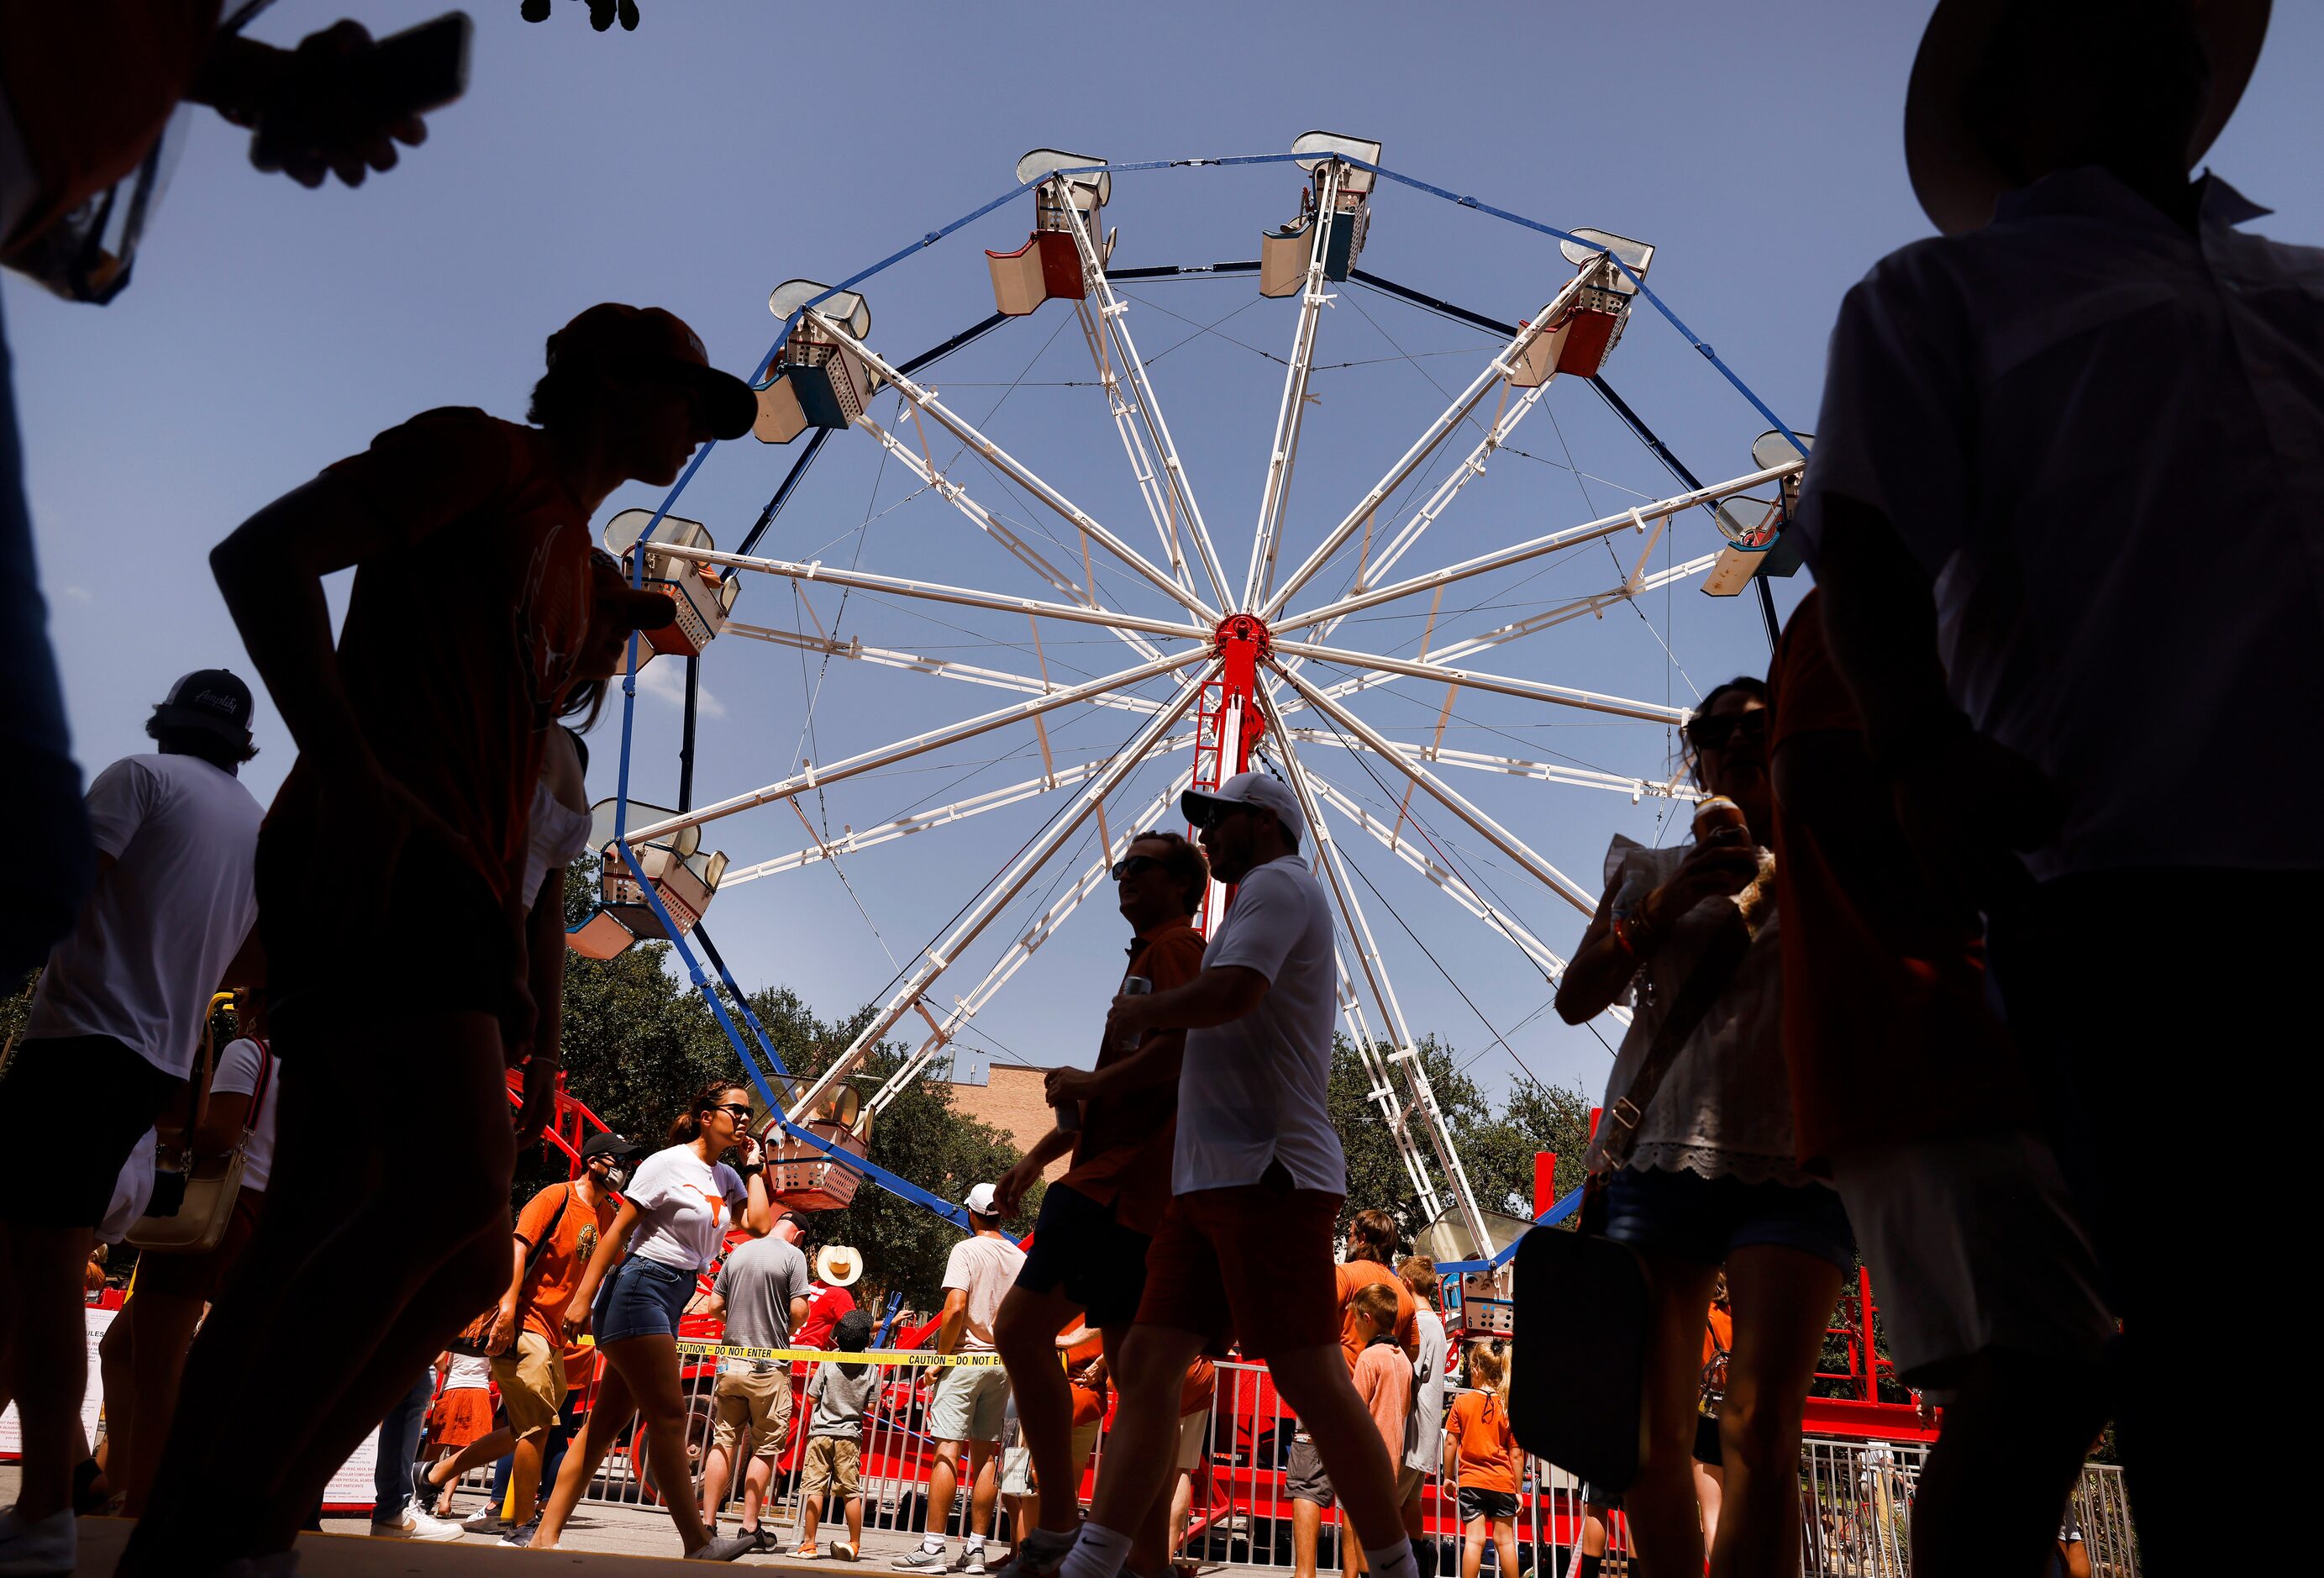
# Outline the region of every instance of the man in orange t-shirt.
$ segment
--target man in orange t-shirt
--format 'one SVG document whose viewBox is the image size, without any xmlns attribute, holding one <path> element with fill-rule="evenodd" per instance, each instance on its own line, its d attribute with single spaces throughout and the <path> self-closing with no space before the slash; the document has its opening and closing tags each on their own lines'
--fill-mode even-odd
<svg viewBox="0 0 2324 1578">
<path fill-rule="evenodd" d="M 415 1472 L 423 1504 L 433 1506 L 435 1493 L 471 1468 L 513 1452 L 509 1518 L 502 1519 L 503 1503 L 496 1501 L 467 1522 L 473 1530 L 519 1528 L 531 1522 L 543 1472 L 545 1446 L 572 1384 L 567 1368 L 561 1325 L 571 1298 L 602 1237 L 609 1232 L 621 1204 L 612 1186 L 618 1168 L 642 1148 L 616 1133 L 594 1134 L 583 1146 L 584 1170 L 577 1178 L 540 1190 L 525 1204 L 515 1223 L 512 1277 L 501 1298 L 487 1345 L 508 1344 L 491 1362 L 507 1422 L 457 1453 Z"/>
<path fill-rule="evenodd" d="M 1117 1353 L 1145 1290 L 1147 1248 L 1169 1201 L 1184 1030 L 1147 1032 L 1133 1047 L 1104 1046 L 1093 1071 L 1057 1070 L 1048 1076 L 1047 1094 L 1061 1111 L 1074 1110 L 1076 1122 L 1055 1128 L 1001 1181 L 997 1208 L 1009 1214 L 1048 1163 L 1071 1151 L 1074 1166 L 1046 1192 L 1028 1256 L 995 1320 L 995 1341 L 1006 1366 L 1040 1494 L 1038 1523 L 1020 1541 L 1012 1571 L 1023 1578 L 1046 1576 L 1062 1559 L 1081 1523 L 1072 1399 L 1056 1360 L 1054 1341 L 1060 1324 L 1081 1316 L 1102 1333 L 1105 1353 Z M 1205 939 L 1191 924 L 1210 880 L 1202 851 L 1179 835 L 1157 831 L 1139 835 L 1113 869 L 1120 909 L 1135 932 L 1124 976 L 1142 976 L 1159 992 L 1191 982 L 1201 974 Z M 1143 1571 L 1161 1572 L 1169 1497 L 1163 1491 L 1136 1531 Z"/>
</svg>

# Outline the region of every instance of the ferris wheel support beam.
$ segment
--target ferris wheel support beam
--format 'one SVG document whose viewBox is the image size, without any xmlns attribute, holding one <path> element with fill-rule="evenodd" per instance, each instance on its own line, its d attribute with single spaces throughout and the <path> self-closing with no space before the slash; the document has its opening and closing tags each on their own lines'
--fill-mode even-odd
<svg viewBox="0 0 2324 1578">
<path fill-rule="evenodd" d="M 899 650 L 865 645 L 859 638 L 840 639 L 825 635 L 811 635 L 729 620 L 724 632 L 774 644 L 964 682 L 1033 695 L 1050 695 L 1063 687 L 1054 682 L 1031 676 L 909 653 Z M 1092 706 L 1150 714 L 1161 704 L 1142 697 L 1115 694 L 1090 698 Z"/>
<path fill-rule="evenodd" d="M 1200 561 L 1221 608 L 1228 598 L 1225 576 L 1180 457 L 1127 320 L 1129 306 L 1119 298 L 1078 207 L 1068 200 L 1064 207 L 1081 259 L 1084 280 L 1093 282 L 1100 303 L 1094 320 L 1105 331 L 1130 377 L 1136 411 L 1160 460 L 1167 494 L 1165 507 L 1174 503 L 1183 514 Z M 1144 453 L 1132 444 L 1136 430 L 1124 429 L 1125 446 L 1132 449 L 1133 470 L 1141 470 L 1141 490 L 1152 468 L 1142 466 Z M 1176 544 L 1167 516 L 1157 522 L 1167 549 L 1176 556 Z M 1108 380 L 1109 395 L 1118 399 L 1114 375 L 1101 359 L 1100 374 Z"/>
<path fill-rule="evenodd" d="M 1402 1102 L 1392 1129 L 1414 1174 L 1421 1207 L 1433 1221 L 1443 1210 L 1443 1199 L 1419 1164 L 1410 1130 L 1410 1118 L 1416 1110 L 1424 1122 L 1437 1164 L 1477 1244 L 1489 1249 L 1485 1223 L 1419 1053 L 1419 1046 L 1409 1027 L 1327 818 L 1296 752 L 1286 744 L 1278 753 L 1310 828 L 1333 894 L 1356 949 L 1360 965 L 1397 1043 L 1384 1061 L 1402 1066 L 1408 1104 Z"/>
<path fill-rule="evenodd" d="M 973 991 L 957 1001 L 910 1057 L 893 1072 L 866 1103 L 873 1112 L 883 1110 L 956 1038 L 961 1026 L 978 1013 L 1078 907 L 1106 880 L 1113 863 L 1168 808 L 1190 778 L 1183 772 L 1129 825 L 1129 830 L 1102 847 L 1099 859 L 1079 874 L 1073 885 L 1018 937 Z"/>
<path fill-rule="evenodd" d="M 1345 166 L 1333 160 L 1321 169 L 1308 265 L 1256 524 L 1251 558 L 1239 609 L 1257 610 L 1271 579 L 1303 422 L 1320 310 L 1333 299 L 1325 288 L 1327 262 Z"/>
<path fill-rule="evenodd" d="M 1367 1082 L 1366 1099 L 1375 1106 L 1380 1121 L 1388 1128 L 1418 1201 L 1434 1199 L 1434 1182 L 1427 1174 L 1416 1147 L 1411 1144 L 1400 1120 L 1402 1108 L 1383 1053 L 1365 1018 L 1344 948 L 1334 946 L 1335 983 L 1338 1005 L 1351 1044 L 1356 1047 Z"/>
<path fill-rule="evenodd" d="M 812 765 L 780 781 L 626 833 L 626 840 L 636 844 L 761 806 L 778 803 L 803 792 L 872 771 L 1019 721 L 1025 720 L 1187 667 L 1211 656 L 1206 651 L 1196 648 L 936 730 L 928 732 L 819 767 Z M 1190 687 L 1161 717 L 1174 722 L 1192 702 L 1194 692 Z M 1148 731 L 1157 739 L 1165 731 L 1150 724 Z"/>
<path fill-rule="evenodd" d="M 1459 687 L 1504 694 L 1581 709 L 1657 723 L 1682 724 L 1689 716 L 1687 710 L 1487 672 L 1277 639 L 1273 651 L 1336 666 L 1362 669 L 1438 681 Z"/>
<path fill-rule="evenodd" d="M 841 836 L 743 867 L 729 866 L 721 883 L 721 891 L 752 881 L 806 867 L 823 860 L 855 854 L 899 838 L 985 814 L 1084 781 L 1104 769 L 1110 757 L 1062 768 L 1048 775 L 1004 787 L 941 807 L 910 813 L 865 829 L 847 828 Z M 1194 736 L 1184 734 L 1163 741 L 1149 756 L 1149 760 L 1191 747 Z"/>
<path fill-rule="evenodd" d="M 1578 274 L 1498 353 L 1307 557 L 1268 598 L 1260 612 L 1271 623 L 1277 623 L 1281 611 L 1379 508 L 1474 410 L 1489 390 L 1508 378 L 1535 338 L 1577 296 L 1587 272 Z"/>
<path fill-rule="evenodd" d="M 1192 706 L 1202 687 L 1199 682 L 1181 691 L 1167 709 L 1153 718 L 1043 835 L 991 883 L 940 941 L 923 950 L 923 960 L 845 1050 L 794 1105 L 792 1121 L 812 1110 L 831 1086 L 853 1073 L 881 1038 L 919 1003 L 927 990 L 940 977 L 1135 767 L 1140 764 Z M 1173 668 L 1205 658 L 1216 661 L 1204 651 L 1174 661 Z"/>
<path fill-rule="evenodd" d="M 797 580 L 821 582 L 853 589 L 1127 630 L 1207 642 L 1212 639 L 1213 628 L 1132 614 L 1102 607 L 1056 603 L 835 568 L 816 561 L 803 563 L 746 556 L 672 543 L 656 543 L 656 554 L 706 564 L 729 565 Z"/>
<path fill-rule="evenodd" d="M 1644 535 L 1655 521 L 1799 473 L 1806 462 L 1797 458 L 1732 479 L 1659 500 L 1416 577 L 1350 595 L 1302 614 L 1269 620 L 1276 633 L 1314 627 L 1372 606 L 1514 566 L 1574 545 L 1633 530 Z"/>
<path fill-rule="evenodd" d="M 847 331 L 819 313 L 809 311 L 816 328 L 862 359 L 912 407 L 936 420 L 1000 472 L 1116 557 L 1143 579 L 1201 620 L 1214 623 L 1218 615 L 1179 582 L 1095 520 L 961 416 L 950 410 L 933 391 L 919 385 Z"/>
<path fill-rule="evenodd" d="M 1361 741 L 1534 877 L 1575 906 L 1585 917 L 1596 914 L 1597 897 L 1588 893 L 1473 804 L 1371 727 L 1322 694 L 1304 678 L 1270 657 L 1268 663 L 1317 711 Z"/>
<path fill-rule="evenodd" d="M 1702 798 L 1702 791 L 1675 783 L 1642 779 L 1535 760 L 1397 742 L 1397 750 L 1426 762 L 1554 783 L 1606 790 L 1628 795 L 1634 803 L 1648 797 L 1692 802 Z M 1327 729 L 1288 727 L 1283 731 L 1286 738 L 1297 743 L 1323 745 L 1351 751 L 1358 748 L 1341 734 Z"/>
</svg>

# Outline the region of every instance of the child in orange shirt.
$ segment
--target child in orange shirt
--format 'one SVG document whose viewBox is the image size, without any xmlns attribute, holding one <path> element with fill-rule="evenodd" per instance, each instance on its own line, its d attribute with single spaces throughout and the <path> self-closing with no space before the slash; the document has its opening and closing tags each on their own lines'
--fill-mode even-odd
<svg viewBox="0 0 2324 1578">
<path fill-rule="evenodd" d="M 1468 1359 L 1470 1384 L 1478 1389 L 1461 1394 L 1446 1419 L 1443 1480 L 1458 1484 L 1457 1504 L 1465 1536 L 1461 1578 L 1478 1578 L 1489 1522 L 1502 1574 L 1517 1573 L 1515 1527 L 1521 1453 L 1510 1427 L 1506 1402 L 1507 1370 L 1503 1355 L 1486 1344 L 1472 1347 Z"/>
</svg>

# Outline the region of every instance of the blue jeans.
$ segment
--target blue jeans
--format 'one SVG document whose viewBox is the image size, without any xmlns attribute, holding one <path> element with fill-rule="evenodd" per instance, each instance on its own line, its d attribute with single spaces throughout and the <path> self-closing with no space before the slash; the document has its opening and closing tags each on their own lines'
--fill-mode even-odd
<svg viewBox="0 0 2324 1578">
<path fill-rule="evenodd" d="M 377 1435 L 373 1522 L 397 1522 L 411 1499 L 413 1463 L 417 1462 L 425 1419 L 436 1389 L 433 1368 L 424 1369 L 410 1390 L 389 1412 Z"/>
<path fill-rule="evenodd" d="M 0 705 L 0 825 L 17 830 L 12 859 L 20 864 L 15 900 L 0 908 L 0 978 L 13 982 L 46 959 L 51 946 L 71 927 L 94 883 L 95 856 L 78 767 L 72 759 L 59 675 L 47 633 L 47 608 L 39 587 L 31 520 L 23 484 L 23 457 L 4 319 L 0 321 L 0 674 L 7 677 Z"/>
</svg>

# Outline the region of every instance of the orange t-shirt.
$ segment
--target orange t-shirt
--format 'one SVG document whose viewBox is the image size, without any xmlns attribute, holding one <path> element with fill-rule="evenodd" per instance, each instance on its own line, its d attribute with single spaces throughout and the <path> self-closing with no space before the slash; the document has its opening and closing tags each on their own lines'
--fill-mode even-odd
<svg viewBox="0 0 2324 1578">
<path fill-rule="evenodd" d="M 1138 1232 L 1154 1233 L 1171 1196 L 1171 1177 L 1176 1116 L 1176 1086 L 1168 1084 L 1086 1103 L 1072 1167 L 1060 1181 L 1101 1204 L 1113 1204 L 1118 1223 Z M 1205 939 L 1191 925 L 1176 924 L 1135 941 L 1125 974 L 1148 977 L 1157 993 L 1191 982 L 1201 973 Z M 1101 1071 L 1133 1054 L 1110 1046 L 1102 1050 L 1095 1065 Z"/>
<path fill-rule="evenodd" d="M 1379 1283 L 1394 1288 L 1397 1302 L 1397 1316 L 1392 1334 L 1408 1356 L 1416 1354 L 1419 1347 L 1416 1303 L 1407 1288 L 1390 1269 L 1371 1260 L 1341 1262 L 1334 1268 L 1336 1297 L 1342 1317 L 1341 1344 L 1352 1374 L 1368 1335 L 1359 1330 L 1359 1321 L 1351 1301 L 1356 1290 L 1368 1284 Z"/>
<path fill-rule="evenodd" d="M 2005 1033 L 1985 1003 L 1982 946 L 1976 916 L 1949 921 L 1932 908 L 1918 928 L 1928 939 L 1919 957 L 1899 956 L 1885 945 L 1825 859 L 1811 829 L 1778 802 L 1773 842 L 1783 937 L 1783 1042 L 1793 1094 L 1797 1158 L 1815 1165 L 1840 1147 L 1882 1144 L 1930 1135 L 2024 1107 Z M 1768 675 L 1769 761 L 1800 736 L 1833 732 L 1859 734 L 1861 722 L 1825 643 L 1819 592 L 1811 590 L 1784 627 Z"/>
<path fill-rule="evenodd" d="M 1183 1382 L 1179 1412 L 1181 1417 L 1208 1410 L 1216 1391 L 1216 1371 L 1214 1362 L 1207 1357 L 1199 1357 L 1190 1367 Z"/>
<path fill-rule="evenodd" d="M 382 768 L 463 836 L 466 858 L 515 920 L 532 895 L 519 895 L 543 739 L 589 628 L 593 596 L 588 516 L 557 475 L 544 433 L 465 408 L 428 411 L 377 436 L 367 451 L 327 467 L 392 538 L 356 569 L 337 646 L 337 661 L 353 711 Z M 303 850 L 314 840 L 318 787 L 302 756 L 290 771 L 269 813 L 267 834 L 281 850 Z M 316 863 L 309 882 L 336 881 L 330 863 Z"/>
<path fill-rule="evenodd" d="M 541 1244 L 544 1232 L 550 1235 L 534 1267 L 530 1298 L 523 1315 L 523 1327 L 540 1333 L 554 1346 L 563 1343 L 561 1324 L 573 1294 L 604 1233 L 608 1232 L 618 1210 L 618 1200 L 607 1193 L 594 1211 L 582 1201 L 577 1183 L 570 1182 L 544 1189 L 534 1195 L 519 1214 L 514 1233 L 529 1246 Z"/>
<path fill-rule="evenodd" d="M 1494 1392 L 1472 1391 L 1459 1395 L 1446 1420 L 1447 1439 L 1457 1445 L 1461 1485 L 1464 1488 L 1515 1493 L 1518 1489 L 1519 1450 L 1510 1427 L 1505 1405 Z"/>
<path fill-rule="evenodd" d="M 1732 1352 L 1732 1315 L 1712 1305 L 1708 1310 L 1702 1363 L 1708 1368 L 1722 1350 Z"/>
<path fill-rule="evenodd" d="M 19 223 L 19 239 L 28 240 L 77 206 L 135 170 L 161 134 L 178 104 L 193 84 L 213 44 L 221 0 L 11 0 L 0 7 L 0 87 L 40 188 Z"/>
</svg>

